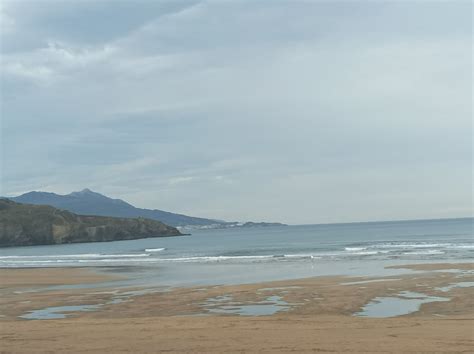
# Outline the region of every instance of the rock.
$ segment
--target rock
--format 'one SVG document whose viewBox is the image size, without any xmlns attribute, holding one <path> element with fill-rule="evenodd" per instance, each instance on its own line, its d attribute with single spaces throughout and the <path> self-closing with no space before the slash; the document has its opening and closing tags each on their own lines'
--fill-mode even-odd
<svg viewBox="0 0 474 354">
<path fill-rule="evenodd" d="M 142 218 L 125 218 L 83 215 L 78 215 L 71 212 L 44 205 L 20 204 L 7 199 L 0 199 L 0 247 L 42 245 L 87 242 L 96 242 L 137 239 L 142 238 L 172 236 L 183 235 L 175 228 L 164 224 L 158 221 Z"/>
</svg>

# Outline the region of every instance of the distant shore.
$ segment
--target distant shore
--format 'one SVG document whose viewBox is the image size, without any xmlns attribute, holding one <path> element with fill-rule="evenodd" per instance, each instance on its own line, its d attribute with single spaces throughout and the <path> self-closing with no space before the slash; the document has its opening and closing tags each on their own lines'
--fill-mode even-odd
<svg viewBox="0 0 474 354">
<path fill-rule="evenodd" d="M 410 274 L 380 278 L 350 277 L 323 277 L 242 285 L 165 289 L 81 287 L 83 283 L 96 284 L 121 279 L 93 269 L 67 268 L 0 269 L 1 297 L 0 331 L 2 338 L 2 351 L 9 353 L 74 352 L 80 349 L 90 352 L 120 353 L 129 350 L 140 353 L 157 352 L 290 352 L 334 351 L 397 352 L 413 351 L 460 352 L 471 350 L 473 345 L 474 303 L 472 287 L 457 287 L 452 284 L 474 282 L 474 264 L 442 264 L 402 266 L 418 270 Z M 399 317 L 381 318 L 364 318 L 353 316 L 375 298 L 387 296 L 392 298 L 406 291 L 450 300 L 424 303 L 419 310 Z M 69 318 L 53 320 L 25 320 L 18 317 L 33 310 L 51 307 L 80 305 L 101 306 L 90 311 L 68 313 Z M 268 304 L 273 298 L 278 298 L 284 309 L 270 316 L 241 316 L 230 313 L 243 304 L 251 309 Z M 72 287 L 53 287 L 68 284 Z"/>
</svg>

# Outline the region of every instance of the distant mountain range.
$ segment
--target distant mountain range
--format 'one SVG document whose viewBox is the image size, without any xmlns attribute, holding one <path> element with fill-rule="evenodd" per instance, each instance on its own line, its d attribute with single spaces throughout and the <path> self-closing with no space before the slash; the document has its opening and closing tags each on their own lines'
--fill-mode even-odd
<svg viewBox="0 0 474 354">
<path fill-rule="evenodd" d="M 33 191 L 9 199 L 19 203 L 42 205 L 49 205 L 61 209 L 67 210 L 80 215 L 88 215 L 105 216 L 134 218 L 141 217 L 160 221 L 171 226 L 203 226 L 225 223 L 220 221 L 177 214 L 160 210 L 156 210 L 137 208 L 130 204 L 120 199 L 113 199 L 87 189 L 77 192 L 73 192 L 66 195 L 61 195 L 53 193 Z"/>
<path fill-rule="evenodd" d="M 241 227 L 266 226 L 271 226 L 284 225 L 277 223 L 255 223 L 251 222 L 245 223 L 232 222 L 188 216 L 155 209 L 150 209 L 138 208 L 120 199 L 113 199 L 88 189 L 85 189 L 81 191 L 63 195 L 47 192 L 34 191 L 26 193 L 16 197 L 7 198 L 13 201 L 20 203 L 40 205 L 48 205 L 60 209 L 67 210 L 80 215 L 89 215 L 118 217 L 135 218 L 140 217 L 159 221 L 171 226 L 178 227 L 185 227 L 190 229 L 197 228 L 218 228 Z"/>
</svg>

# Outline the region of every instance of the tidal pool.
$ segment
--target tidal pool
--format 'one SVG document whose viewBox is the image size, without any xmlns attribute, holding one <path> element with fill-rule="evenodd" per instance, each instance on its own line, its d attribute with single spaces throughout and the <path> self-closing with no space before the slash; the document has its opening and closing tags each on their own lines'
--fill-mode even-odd
<svg viewBox="0 0 474 354">
<path fill-rule="evenodd" d="M 383 318 L 390 317 L 394 317 L 409 314 L 418 311 L 421 305 L 425 303 L 444 301 L 449 301 L 450 298 L 430 296 L 420 293 L 405 291 L 400 293 L 395 297 L 377 297 L 367 304 L 361 311 L 354 314 L 354 316 L 363 317 Z"/>
<path fill-rule="evenodd" d="M 447 286 L 437 288 L 435 289 L 443 292 L 448 292 L 453 289 L 456 288 L 461 288 L 474 287 L 474 282 L 458 282 L 460 283 L 451 284 Z"/>
<path fill-rule="evenodd" d="M 290 307 L 289 303 L 285 301 L 279 296 L 269 296 L 263 301 L 252 304 L 241 304 L 241 303 L 232 301 L 232 296 L 228 295 L 224 295 L 208 299 L 204 305 L 204 307 L 209 313 L 248 316 L 265 316 L 272 315 L 279 312 L 287 311 Z"/>
<path fill-rule="evenodd" d="M 349 282 L 344 282 L 340 284 L 343 285 L 354 285 L 371 283 L 378 282 L 397 281 L 402 279 L 398 278 L 395 279 L 393 278 L 388 278 L 386 279 L 383 278 L 379 279 L 374 279 L 357 281 Z"/>
<path fill-rule="evenodd" d="M 101 303 L 96 305 L 82 305 L 66 306 L 50 307 L 42 309 L 30 311 L 26 314 L 19 316 L 21 318 L 32 320 L 60 319 L 67 318 L 67 313 L 78 312 L 84 312 L 95 311 L 103 305 Z"/>
<path fill-rule="evenodd" d="M 142 289 L 138 290 L 133 290 L 117 293 L 115 290 L 111 299 L 104 303 L 89 305 L 79 305 L 63 306 L 49 307 L 41 309 L 28 311 L 27 313 L 17 317 L 30 320 L 61 319 L 65 318 L 76 312 L 87 312 L 96 311 L 106 305 L 120 304 L 121 303 L 131 301 L 133 297 L 157 292 L 163 292 L 168 290 L 164 289 Z"/>
</svg>

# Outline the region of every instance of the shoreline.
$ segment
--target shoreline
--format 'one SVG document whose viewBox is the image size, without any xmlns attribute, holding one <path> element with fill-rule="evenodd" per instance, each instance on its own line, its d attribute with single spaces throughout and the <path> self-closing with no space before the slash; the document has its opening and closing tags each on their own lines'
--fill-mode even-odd
<svg viewBox="0 0 474 354">
<path fill-rule="evenodd" d="M 226 285 L 162 288 L 135 287 L 55 288 L 55 285 L 79 285 L 86 279 L 90 284 L 123 279 L 87 268 L 40 268 L 36 270 L 0 269 L 1 298 L 0 336 L 4 353 L 48 352 L 73 352 L 80 351 L 114 353 L 132 351 L 140 353 L 171 352 L 307 352 L 322 351 L 373 352 L 466 352 L 473 348 L 474 302 L 472 287 L 453 287 L 445 291 L 440 289 L 460 282 L 474 282 L 474 264 L 460 263 L 426 264 L 403 265 L 402 268 L 416 269 L 413 273 L 380 277 L 325 276 L 239 285 Z M 444 297 L 450 300 L 422 303 L 417 311 L 395 317 L 381 318 L 353 316 L 374 299 L 386 297 L 403 299 L 402 293 L 407 291 L 434 297 Z M 102 305 L 94 311 L 72 312 L 65 319 L 27 320 L 17 317 L 29 311 L 50 307 L 80 305 Z M 269 315 L 249 316 L 231 312 L 237 309 L 271 308 L 272 302 L 277 301 L 279 311 Z M 3 282 L 9 272 L 10 283 Z"/>
<path fill-rule="evenodd" d="M 409 264 L 384 267 L 388 269 L 406 269 L 414 272 L 378 276 L 326 275 L 291 279 L 232 284 L 223 284 L 180 286 L 134 284 L 126 271 L 120 272 L 121 267 L 115 267 L 113 272 L 103 272 L 110 267 L 96 267 L 12 268 L 0 268 L 0 312 L 6 302 L 10 305 L 9 314 L 14 307 L 23 310 L 36 306 L 49 307 L 83 301 L 101 302 L 106 304 L 109 294 L 116 296 L 133 292 L 128 304 L 122 304 L 122 315 L 124 307 L 134 307 L 126 313 L 134 316 L 134 311 L 141 312 L 139 305 L 146 308 L 147 302 L 160 295 L 161 300 L 170 297 L 178 296 L 190 305 L 180 308 L 181 304 L 172 306 L 176 313 L 169 313 L 170 307 L 167 307 L 167 315 L 199 315 L 199 308 L 191 305 L 201 303 L 207 298 L 222 296 L 227 294 L 238 293 L 241 300 L 249 302 L 262 300 L 263 295 L 257 295 L 263 289 L 271 289 L 274 296 L 280 289 L 289 301 L 291 309 L 288 313 L 304 313 L 299 307 L 290 304 L 300 304 L 310 290 L 326 293 L 325 288 L 334 288 L 338 295 L 344 294 L 343 288 L 359 292 L 357 302 L 365 303 L 378 296 L 396 295 L 400 291 L 422 291 L 428 295 L 441 295 L 437 289 L 461 282 L 474 282 L 474 263 L 456 263 Z M 98 311 L 91 314 L 78 313 L 76 317 L 101 315 L 104 311 Z M 327 303 L 318 307 L 318 313 L 326 313 Z M 27 304 L 29 306 L 17 306 L 17 302 Z M 8 316 L 2 315 L 0 321 Z M 470 291 L 467 286 L 464 291 Z M 304 299 L 306 301 L 315 299 Z"/>
</svg>

